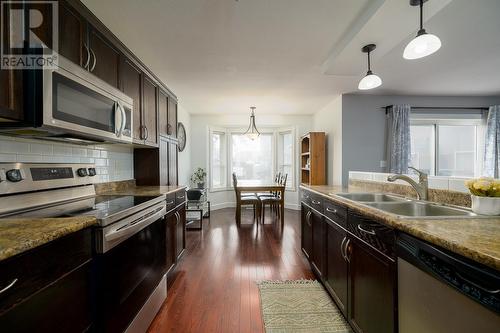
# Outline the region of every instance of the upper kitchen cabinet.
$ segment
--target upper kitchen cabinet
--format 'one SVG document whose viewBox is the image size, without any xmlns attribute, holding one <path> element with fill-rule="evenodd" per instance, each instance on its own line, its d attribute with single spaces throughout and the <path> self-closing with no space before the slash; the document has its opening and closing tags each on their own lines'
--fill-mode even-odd
<svg viewBox="0 0 500 333">
<path fill-rule="evenodd" d="M 133 140 L 143 140 L 141 111 L 142 107 L 142 98 L 141 77 L 142 75 L 140 69 L 135 66 L 129 58 L 122 57 L 120 64 L 120 90 L 133 99 L 133 105 L 134 109 L 133 116 Z"/>
<path fill-rule="evenodd" d="M 23 92 L 22 88 L 23 84 L 23 71 L 17 70 L 8 70 L 2 69 L 0 72 L 0 121 L 5 121 L 13 120 L 22 121 L 24 117 L 23 106 Z"/>
<path fill-rule="evenodd" d="M 168 131 L 168 135 L 169 135 L 176 138 L 177 136 L 177 101 L 173 98 L 169 98 L 168 103 L 168 125 L 167 127 Z"/>
<path fill-rule="evenodd" d="M 162 135 L 168 135 L 168 106 L 169 100 L 168 96 L 165 92 L 160 89 L 158 93 L 159 97 L 158 102 L 158 124 L 159 134 Z"/>
<path fill-rule="evenodd" d="M 157 98 L 157 88 L 154 82 L 150 80 L 147 76 L 143 76 L 143 102 L 142 117 L 143 121 L 142 126 L 143 135 L 142 137 L 146 144 L 153 145 L 157 145 L 157 105 L 158 107 Z"/>
<path fill-rule="evenodd" d="M 92 27 L 89 31 L 89 43 L 90 61 L 88 66 L 88 70 L 101 79 L 114 87 L 118 87 L 118 72 L 120 57 L 120 53 L 104 36 Z"/>
<path fill-rule="evenodd" d="M 69 4 L 64 1 L 59 1 L 59 19 L 58 50 L 59 54 L 71 61 L 87 69 L 90 62 L 90 51 L 87 44 L 86 37 L 86 31 L 87 27 L 86 22 Z"/>
</svg>

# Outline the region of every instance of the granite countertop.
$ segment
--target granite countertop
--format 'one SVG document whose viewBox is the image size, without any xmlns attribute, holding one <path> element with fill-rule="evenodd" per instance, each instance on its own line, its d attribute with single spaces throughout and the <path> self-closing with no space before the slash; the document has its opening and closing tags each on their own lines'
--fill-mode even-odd
<svg viewBox="0 0 500 333">
<path fill-rule="evenodd" d="M 301 188 L 306 189 L 323 196 L 335 202 L 342 204 L 359 213 L 399 230 L 468 258 L 497 270 L 500 270 L 500 217 L 484 218 L 461 218 L 455 219 L 449 218 L 443 219 L 431 218 L 427 219 L 423 218 L 413 219 L 400 217 L 351 200 L 346 199 L 331 193 L 363 192 L 381 192 L 373 190 L 366 190 L 362 188 L 344 188 L 337 186 L 306 186 L 302 185 Z"/>
<path fill-rule="evenodd" d="M 94 225 L 97 223 L 95 217 L 87 216 L 74 216 L 76 217 L 52 218 L 12 218 L 0 219 L 0 261 L 47 243 L 56 239 Z M 105 191 L 99 191 L 98 194 L 105 195 L 125 195 L 148 196 L 158 196 L 167 194 L 185 188 L 185 186 L 117 186 L 107 185 Z"/>
<path fill-rule="evenodd" d="M 82 216 L 76 217 L 54 218 L 34 218 L 0 219 L 0 261 L 21 253 L 59 238 L 97 224 L 96 217 Z"/>
</svg>

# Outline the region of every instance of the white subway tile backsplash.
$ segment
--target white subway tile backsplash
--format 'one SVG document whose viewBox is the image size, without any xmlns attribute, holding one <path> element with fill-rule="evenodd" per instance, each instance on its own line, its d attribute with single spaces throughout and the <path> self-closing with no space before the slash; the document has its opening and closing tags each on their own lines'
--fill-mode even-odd
<svg viewBox="0 0 500 333">
<path fill-rule="evenodd" d="M 96 164 L 96 169 L 100 182 L 125 180 L 133 179 L 133 148 L 125 146 L 109 145 L 84 146 L 58 143 L 54 144 L 47 141 L 8 137 L 4 137 L 0 136 L 0 162 L 17 162 L 40 163 L 83 163 Z"/>
</svg>

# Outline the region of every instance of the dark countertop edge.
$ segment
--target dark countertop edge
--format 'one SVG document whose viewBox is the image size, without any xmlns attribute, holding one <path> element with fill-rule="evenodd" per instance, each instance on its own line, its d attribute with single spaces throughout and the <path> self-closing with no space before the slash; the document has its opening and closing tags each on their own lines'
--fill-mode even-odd
<svg viewBox="0 0 500 333">
<path fill-rule="evenodd" d="M 307 190 L 330 200 L 338 204 L 343 205 L 356 212 L 364 215 L 399 231 L 404 232 L 434 245 L 445 249 L 479 263 L 494 269 L 500 272 L 500 258 L 477 250 L 473 248 L 463 245 L 456 241 L 448 240 L 427 232 L 411 225 L 412 222 L 421 222 L 426 221 L 431 223 L 437 219 L 419 219 L 401 218 L 396 215 L 384 212 L 375 208 L 343 198 L 337 195 L 327 194 L 310 187 L 301 183 L 300 189 Z M 345 187 L 329 186 L 337 193 L 348 192 L 352 193 L 359 192 L 375 192 L 373 191 L 364 191 L 360 188 L 356 188 L 351 190 Z M 454 219 L 448 219 L 450 222 Z M 320 185 L 327 187 L 327 185 Z"/>
</svg>

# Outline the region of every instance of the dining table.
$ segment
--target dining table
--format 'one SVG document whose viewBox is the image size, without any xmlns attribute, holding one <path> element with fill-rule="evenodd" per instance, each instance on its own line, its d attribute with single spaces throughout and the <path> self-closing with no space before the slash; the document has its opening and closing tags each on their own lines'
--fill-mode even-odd
<svg viewBox="0 0 500 333">
<path fill-rule="evenodd" d="M 236 214 L 237 224 L 240 225 L 241 221 L 241 193 L 254 193 L 256 194 L 260 192 L 273 192 L 278 194 L 280 199 L 280 220 L 279 220 L 281 228 L 284 226 L 284 203 L 285 185 L 281 184 L 277 182 L 268 182 L 256 180 L 239 180 L 236 186 Z"/>
</svg>

